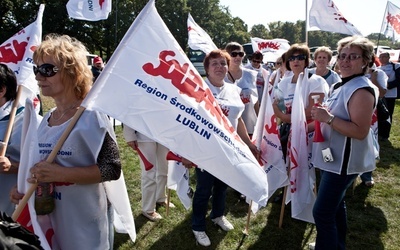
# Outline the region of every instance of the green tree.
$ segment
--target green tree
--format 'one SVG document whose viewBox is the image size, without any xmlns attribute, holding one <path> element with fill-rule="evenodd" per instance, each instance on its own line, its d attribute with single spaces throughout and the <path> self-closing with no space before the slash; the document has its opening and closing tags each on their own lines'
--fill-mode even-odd
<svg viewBox="0 0 400 250">
<path fill-rule="evenodd" d="M 258 24 L 251 27 L 250 33 L 251 37 L 256 37 L 266 39 L 271 39 L 274 37 L 271 37 L 269 33 L 267 28 L 262 24 Z"/>
</svg>

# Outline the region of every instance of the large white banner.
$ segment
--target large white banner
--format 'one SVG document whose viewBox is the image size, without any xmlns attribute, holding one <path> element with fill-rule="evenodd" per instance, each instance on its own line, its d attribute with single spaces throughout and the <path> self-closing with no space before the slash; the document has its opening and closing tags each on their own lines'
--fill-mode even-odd
<svg viewBox="0 0 400 250">
<path fill-rule="evenodd" d="M 45 5 L 41 4 L 35 21 L 17 33 L 0 45 L 0 63 L 6 64 L 11 69 L 15 72 L 17 79 L 18 85 L 24 86 L 25 88 L 19 101 L 22 106 L 25 105 L 26 98 L 33 99 L 39 91 L 33 70 L 33 53 L 42 40 L 42 19 Z"/>
<path fill-rule="evenodd" d="M 250 39 L 251 40 L 253 51 L 260 51 L 263 55 L 263 61 L 264 63 L 269 62 L 274 62 L 285 52 L 289 49 L 290 45 L 289 46 L 289 41 L 285 39 L 275 38 L 277 39 L 268 40 L 255 37 Z"/>
<path fill-rule="evenodd" d="M 381 29 L 381 34 L 382 32 L 385 36 L 392 37 L 393 41 L 393 43 L 400 38 L 400 8 L 394 4 L 392 2 L 388 1 L 384 16 L 385 17 L 382 24 Z"/>
<path fill-rule="evenodd" d="M 86 108 L 93 109 L 103 112 L 133 128 L 143 134 L 167 147 L 172 151 L 188 159 L 248 197 L 261 205 L 266 205 L 268 197 L 267 179 L 266 175 L 249 149 L 240 138 L 221 110 L 212 93 L 178 44 L 157 12 L 154 0 L 150 0 L 129 29 L 88 95 L 82 104 Z"/>
<path fill-rule="evenodd" d="M 309 22 L 310 30 L 319 30 L 344 34 L 353 35 L 358 35 L 362 36 L 362 33 L 351 23 L 342 14 L 332 0 L 313 0 L 313 2 L 309 14 Z"/>
<path fill-rule="evenodd" d="M 69 0 L 66 6 L 69 17 L 75 19 L 91 21 L 97 21 L 107 19 L 112 9 L 112 0 Z"/>
<path fill-rule="evenodd" d="M 187 21 L 188 33 L 188 43 L 189 47 L 193 50 L 200 50 L 207 54 L 208 53 L 213 50 L 218 48 L 217 47 L 214 43 L 211 38 L 194 20 L 190 13 L 189 12 Z"/>
</svg>

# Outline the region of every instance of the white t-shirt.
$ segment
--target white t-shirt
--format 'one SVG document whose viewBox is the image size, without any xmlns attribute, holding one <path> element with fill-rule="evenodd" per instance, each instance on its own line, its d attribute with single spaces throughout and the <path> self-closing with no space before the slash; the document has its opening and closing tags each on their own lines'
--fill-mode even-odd
<svg viewBox="0 0 400 250">
<path fill-rule="evenodd" d="M 241 88 L 240 97 L 245 106 L 245 109 L 242 114 L 242 118 L 245 124 L 247 130 L 249 134 L 253 134 L 255 125 L 256 125 L 257 115 L 255 111 L 254 106 L 258 100 L 258 97 L 256 83 L 257 72 L 246 68 L 242 68 L 242 77 L 236 80 L 234 84 Z M 229 79 L 227 75 L 224 80 L 229 83 L 234 83 Z"/>
</svg>

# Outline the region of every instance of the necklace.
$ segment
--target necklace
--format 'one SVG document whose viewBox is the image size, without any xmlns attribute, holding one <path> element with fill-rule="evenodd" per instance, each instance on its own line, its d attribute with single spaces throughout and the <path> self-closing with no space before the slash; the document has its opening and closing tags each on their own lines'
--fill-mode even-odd
<svg viewBox="0 0 400 250">
<path fill-rule="evenodd" d="M 55 112 L 52 113 L 53 121 L 57 122 L 57 121 L 61 120 L 66 113 L 70 110 L 76 107 L 76 105 L 79 101 L 79 100 L 77 101 L 63 112 L 60 116 L 59 118 L 55 118 Z"/>
</svg>

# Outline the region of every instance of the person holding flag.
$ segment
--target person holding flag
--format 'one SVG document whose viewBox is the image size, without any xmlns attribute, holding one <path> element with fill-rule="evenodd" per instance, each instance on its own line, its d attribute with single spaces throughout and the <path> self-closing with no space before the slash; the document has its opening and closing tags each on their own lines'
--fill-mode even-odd
<svg viewBox="0 0 400 250">
<path fill-rule="evenodd" d="M 238 134 L 255 155 L 258 156 L 259 152 L 254 144 L 252 144 L 241 116 L 244 109 L 244 105 L 240 98 L 241 89 L 235 85 L 227 83 L 224 79 L 227 72 L 231 58 L 229 54 L 225 51 L 219 50 L 213 50 L 204 58 L 204 65 L 207 75 L 206 82 L 213 94 L 223 112 L 236 130 Z M 197 184 L 193 199 L 192 229 L 197 242 L 203 246 L 207 246 L 211 245 L 210 239 L 205 232 L 206 226 L 205 218 L 207 213 L 208 202 L 212 194 L 212 208 L 210 216 L 211 220 L 225 231 L 229 231 L 234 229 L 233 225 L 228 221 L 224 215 L 227 185 L 203 169 L 196 168 Z M 189 168 L 193 167 L 193 163 L 182 157 L 182 162 L 185 167 Z"/>
<path fill-rule="evenodd" d="M 347 190 L 359 174 L 376 169 L 376 164 L 371 126 L 372 117 L 379 97 L 379 90 L 366 76 L 368 65 L 373 55 L 373 44 L 368 38 L 354 36 L 341 39 L 338 43 L 338 61 L 341 72 L 342 81 L 333 85 L 331 92 L 323 106 L 313 106 L 311 112 L 313 119 L 320 122 L 321 132 L 326 141 L 313 144 L 312 163 L 321 170 L 321 178 L 317 197 L 313 211 L 317 232 L 315 249 L 345 249 L 347 225 L 346 205 L 344 199 Z"/>
<path fill-rule="evenodd" d="M 274 99 L 273 107 L 275 115 L 282 121 L 281 127 L 288 126 L 291 122 L 292 103 L 294 98 L 297 81 L 300 74 L 309 66 L 310 54 L 309 48 L 305 45 L 297 44 L 293 44 L 285 54 L 286 62 L 285 67 L 293 73 L 289 76 L 285 77 L 278 83 L 278 87 L 283 95 L 280 98 L 284 100 L 285 110 L 280 110 L 279 104 L 281 100 L 278 98 Z M 328 93 L 329 89 L 328 85 L 322 77 L 310 74 L 309 76 L 304 76 L 308 78 L 307 85 L 302 87 L 303 89 L 303 97 L 306 119 L 311 122 L 311 109 L 314 104 L 312 97 L 314 95 L 319 95 L 319 100 L 322 101 Z M 285 156 L 287 151 L 285 147 L 287 146 L 287 141 L 281 142 Z M 281 134 L 281 139 L 285 135 Z M 289 132 L 288 128 L 285 132 Z"/>
<path fill-rule="evenodd" d="M 46 114 L 38 129 L 38 152 L 29 152 L 33 155 L 38 153 L 42 161 L 37 162 L 30 170 L 31 176 L 26 180 L 32 184 L 53 183 L 54 187 L 54 201 L 55 205 L 53 211 L 46 215 L 40 215 L 36 217 L 47 217 L 50 221 L 55 235 L 49 235 L 49 231 L 45 231 L 47 241 L 51 244 L 53 249 L 111 249 L 109 237 L 113 232 L 110 228 L 110 218 L 107 211 L 111 206 L 108 200 L 113 197 L 107 196 L 105 187 L 108 181 L 117 180 L 121 174 L 121 165 L 118 148 L 114 132 L 108 117 L 101 113 L 78 108 L 89 91 L 92 84 L 92 74 L 87 65 L 86 55 L 87 51 L 84 45 L 79 41 L 66 35 L 49 34 L 34 52 L 33 59 L 36 65 L 33 69 L 43 95 L 53 98 L 56 106 Z M 53 162 L 45 161 L 61 137 L 64 130 L 75 120 L 77 112 L 82 112 L 73 129 L 67 137 Z M 12 194 L 13 199 L 17 198 L 18 194 Z"/>
<path fill-rule="evenodd" d="M 233 84 L 241 88 L 240 97 L 245 106 L 245 110 L 242 114 L 242 118 L 246 126 L 246 128 L 250 136 L 254 133 L 254 130 L 259 110 L 258 94 L 257 89 L 256 83 L 257 77 L 257 72 L 246 68 L 242 67 L 242 60 L 245 55 L 245 53 L 242 45 L 236 42 L 230 42 L 225 46 L 225 50 L 230 54 L 231 60 L 228 72 L 225 78 L 226 82 Z"/>
<path fill-rule="evenodd" d="M 0 211 L 4 212 L 11 216 L 15 208 L 14 204 L 9 200 L 9 193 L 16 184 L 17 182 L 17 175 L 20 158 L 20 148 L 22 124 L 24 112 L 24 107 L 20 106 L 17 110 L 12 129 L 11 135 L 8 141 L 8 145 L 5 145 L 3 141 L 0 142 L 0 147 L 7 147 L 6 154 L 5 156 L 0 156 Z M 15 74 L 7 65 L 1 63 L 0 66 L 0 133 L 2 139 L 5 140 L 4 136 L 7 134 L 7 129 L 10 121 L 10 113 L 17 95 L 17 82 Z"/>
</svg>

